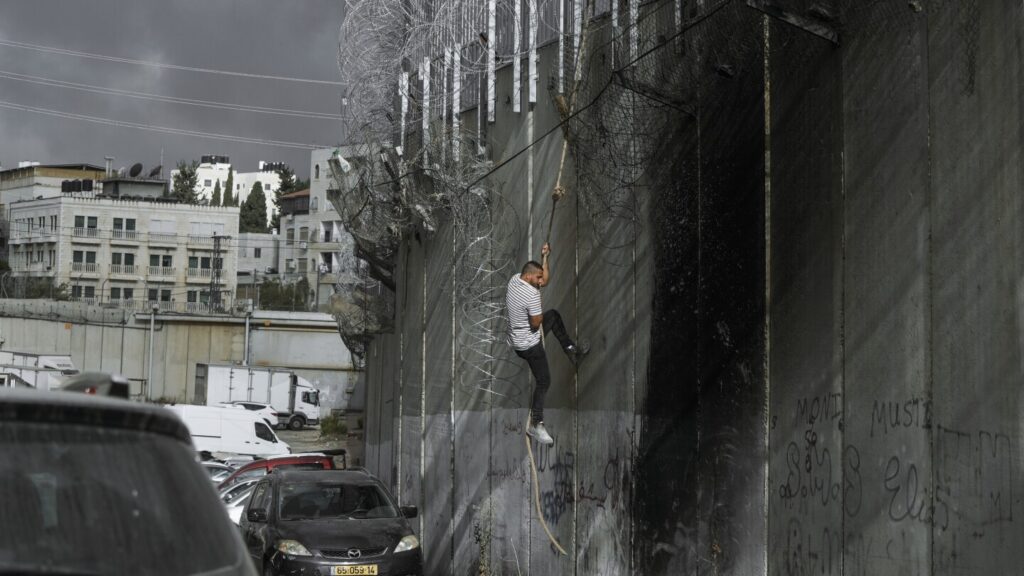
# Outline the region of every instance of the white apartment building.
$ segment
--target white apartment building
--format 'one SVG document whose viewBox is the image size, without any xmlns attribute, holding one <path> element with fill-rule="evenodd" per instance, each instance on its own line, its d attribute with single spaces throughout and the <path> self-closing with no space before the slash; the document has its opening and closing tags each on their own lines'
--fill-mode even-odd
<svg viewBox="0 0 1024 576">
<path fill-rule="evenodd" d="M 327 191 L 335 186 L 327 162 L 337 148 L 324 148 L 312 151 L 310 167 L 310 188 L 282 198 L 282 213 L 280 219 L 280 256 L 279 271 L 284 274 L 284 278 L 293 281 L 304 276 L 316 293 L 318 300 L 317 310 L 323 310 L 329 302 L 333 284 L 352 281 L 355 265 L 351 235 L 347 233 L 334 207 L 327 199 Z"/>
<path fill-rule="evenodd" d="M 276 276 L 277 271 L 279 252 L 279 236 L 267 233 L 240 233 L 236 244 L 237 256 L 237 284 L 236 299 L 255 300 L 258 292 L 254 285 Z"/>
<path fill-rule="evenodd" d="M 56 285 L 67 284 L 71 299 L 134 309 L 147 309 L 151 306 L 182 312 L 203 312 L 211 309 L 210 303 L 218 294 L 225 307 L 231 303 L 236 287 L 237 254 L 230 240 L 221 240 L 221 251 L 216 253 L 214 236 L 237 238 L 239 209 L 235 207 L 213 207 L 173 204 L 165 202 L 65 196 L 13 202 L 8 207 L 10 234 L 10 264 L 14 276 L 50 277 Z"/>
<path fill-rule="evenodd" d="M 233 182 L 233 195 L 239 198 L 239 205 L 247 199 L 253 185 L 258 181 L 261 185 L 267 198 L 268 210 L 268 222 L 272 214 L 273 206 L 273 195 L 280 187 L 280 178 L 276 170 L 280 167 L 281 163 L 275 163 L 260 161 L 258 165 L 258 170 L 254 172 L 241 172 L 235 171 L 232 176 Z M 222 196 L 226 190 L 229 172 L 233 169 L 228 156 L 207 155 L 201 157 L 197 172 L 197 184 L 196 191 L 200 198 L 208 200 L 212 197 L 217 182 L 220 181 Z M 178 171 L 173 169 L 172 178 Z"/>
</svg>

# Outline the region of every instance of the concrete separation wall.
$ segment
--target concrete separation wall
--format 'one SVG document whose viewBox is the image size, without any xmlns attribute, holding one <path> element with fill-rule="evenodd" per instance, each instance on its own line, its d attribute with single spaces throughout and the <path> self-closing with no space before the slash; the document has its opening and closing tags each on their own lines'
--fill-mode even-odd
<svg viewBox="0 0 1024 576">
<path fill-rule="evenodd" d="M 376 337 L 367 352 L 367 465 L 395 488 L 401 500 L 424 510 L 419 526 L 430 574 L 770 574 L 777 575 L 1024 574 L 1014 557 L 1024 537 L 1022 358 L 1024 229 L 1022 6 L 1013 2 L 825 2 L 816 8 L 797 0 L 775 2 L 771 17 L 743 2 L 683 11 L 693 25 L 679 48 L 693 91 L 679 96 L 687 111 L 666 127 L 660 153 L 633 190 L 637 221 L 594 222 L 574 191 L 555 213 L 551 286 L 544 290 L 545 307 L 559 308 L 573 333 L 591 339 L 593 351 L 578 373 L 549 342 L 553 381 L 546 418 L 557 444 L 537 452 L 539 494 L 532 489 L 522 432 L 532 383 L 525 365 L 500 343 L 492 347 L 502 371 L 493 391 L 465 385 L 472 366 L 461 362 L 460 308 L 451 283 L 451 230 L 406 236 L 399 253 L 396 332 Z M 559 149 L 557 139 L 543 141 L 496 173 L 505 197 L 518 213 L 517 261 L 536 255 L 548 217 Z M 500 104 L 488 133 L 493 158 L 500 162 L 559 121 L 548 98 L 518 115 Z M 533 498 L 568 555 L 555 552 L 537 521 Z M 510 69 L 498 74 L 499 104 L 511 91 Z M 549 78 L 554 51 L 541 51 L 540 77 Z M 838 45 L 820 36 L 822 29 L 837 31 Z"/>
</svg>

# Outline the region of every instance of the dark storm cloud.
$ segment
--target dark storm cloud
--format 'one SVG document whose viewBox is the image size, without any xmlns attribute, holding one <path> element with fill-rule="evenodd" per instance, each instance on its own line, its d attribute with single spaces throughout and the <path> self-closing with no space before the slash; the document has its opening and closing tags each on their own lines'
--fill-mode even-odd
<svg viewBox="0 0 1024 576">
<path fill-rule="evenodd" d="M 343 2 L 327 0 L 0 0 L 0 39 L 126 58 L 237 72 L 337 81 L 336 47 Z M 303 176 L 309 170 L 309 155 L 306 151 L 148 132 L 0 108 L 0 161 L 7 168 L 24 159 L 50 163 L 90 162 L 102 165 L 104 155 L 115 155 L 117 167 L 138 162 L 155 166 L 163 148 L 165 165 L 207 154 L 227 154 L 241 171 L 255 170 L 257 160 L 287 161 Z M 250 105 L 338 113 L 340 87 L 162 69 L 74 57 L 0 46 L 1 71 L 133 91 Z M 0 101 L 118 120 L 253 138 L 332 145 L 340 141 L 339 122 L 210 109 L 37 85 L 0 78 Z"/>
</svg>

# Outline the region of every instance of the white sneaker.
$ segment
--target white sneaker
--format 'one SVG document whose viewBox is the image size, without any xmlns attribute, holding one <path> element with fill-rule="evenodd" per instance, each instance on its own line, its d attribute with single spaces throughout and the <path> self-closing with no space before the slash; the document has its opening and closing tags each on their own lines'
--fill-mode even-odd
<svg viewBox="0 0 1024 576">
<path fill-rule="evenodd" d="M 554 440 L 546 430 L 542 422 L 538 422 L 540 423 L 528 425 L 526 432 L 528 435 L 540 443 L 549 446 L 554 444 Z"/>
</svg>

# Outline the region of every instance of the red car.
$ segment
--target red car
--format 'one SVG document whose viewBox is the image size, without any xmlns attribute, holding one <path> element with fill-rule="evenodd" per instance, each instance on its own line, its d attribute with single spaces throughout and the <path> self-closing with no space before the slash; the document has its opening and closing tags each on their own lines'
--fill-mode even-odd
<svg viewBox="0 0 1024 576">
<path fill-rule="evenodd" d="M 332 456 L 324 453 L 308 453 L 306 454 L 291 454 L 256 460 L 240 467 L 219 484 L 219 490 L 221 491 L 241 481 L 264 476 L 274 469 L 309 470 L 336 469 Z M 344 451 L 338 451 L 340 456 L 344 457 Z"/>
</svg>

